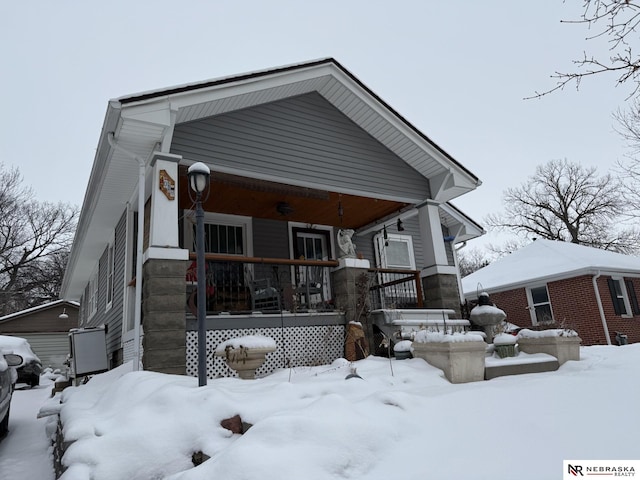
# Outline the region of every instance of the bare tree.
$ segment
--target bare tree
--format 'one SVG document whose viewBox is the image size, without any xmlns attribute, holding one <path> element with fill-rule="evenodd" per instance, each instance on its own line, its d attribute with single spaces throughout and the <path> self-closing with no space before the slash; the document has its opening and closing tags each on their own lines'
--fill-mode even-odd
<svg viewBox="0 0 640 480">
<path fill-rule="evenodd" d="M 630 218 L 640 218 L 640 100 L 635 100 L 626 111 L 618 110 L 614 115 L 617 122 L 616 129 L 625 141 L 629 150 L 626 160 L 617 160 L 616 170 L 620 175 L 622 179 L 622 193 L 626 200 L 627 204 L 625 215 Z"/>
<path fill-rule="evenodd" d="M 640 3 L 632 0 L 583 0 L 583 11 L 579 19 L 571 20 L 561 20 L 562 23 L 585 25 L 591 33 L 586 40 L 607 39 L 609 54 L 607 58 L 597 57 L 583 52 L 582 58 L 573 61 L 576 71 L 568 72 L 562 72 L 556 71 L 551 77 L 557 79 L 557 86 L 541 93 L 537 92 L 533 97 L 540 97 L 564 88 L 567 84 L 574 83 L 577 89 L 584 78 L 609 73 L 617 76 L 616 85 L 620 85 L 629 81 L 633 84 L 631 93 L 629 97 L 635 96 L 640 90 L 640 58 L 632 50 L 633 43 L 638 40 L 638 33 L 637 29 L 640 25 Z"/>
<path fill-rule="evenodd" d="M 619 228 L 620 221 L 625 210 L 626 203 L 621 191 L 621 183 L 610 174 L 598 176 L 595 168 L 588 168 L 576 163 L 571 163 L 566 160 L 553 160 L 545 164 L 537 167 L 535 174 L 519 187 L 507 189 L 504 193 L 505 210 L 503 214 L 489 215 L 486 220 L 487 224 L 494 228 L 512 231 L 517 234 L 533 237 L 570 242 L 625 253 L 632 253 L 638 251 L 640 244 L 640 234 L 632 228 Z"/>
<path fill-rule="evenodd" d="M 22 185 L 22 178 L 17 168 L 7 169 L 0 163 L 0 183 L 3 187 L 0 193 L 0 315 L 4 315 L 56 299 L 61 283 L 61 276 L 76 226 L 77 208 L 61 203 L 40 202 L 34 199 L 32 190 Z"/>
<path fill-rule="evenodd" d="M 462 278 L 486 266 L 491 262 L 491 258 L 486 253 L 476 248 L 472 248 L 470 249 L 458 249 L 457 251 L 458 263 L 460 274 Z"/>
</svg>

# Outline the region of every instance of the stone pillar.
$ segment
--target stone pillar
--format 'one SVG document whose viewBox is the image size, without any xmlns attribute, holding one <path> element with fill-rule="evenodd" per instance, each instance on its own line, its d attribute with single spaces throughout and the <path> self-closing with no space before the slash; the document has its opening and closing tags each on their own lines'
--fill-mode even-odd
<svg viewBox="0 0 640 480">
<path fill-rule="evenodd" d="M 340 265 L 331 272 L 331 282 L 334 293 L 335 305 L 337 309 L 345 312 L 345 317 L 348 322 L 353 321 L 362 323 L 367 343 L 370 351 L 373 344 L 373 331 L 369 315 L 370 309 L 368 271 L 370 264 L 368 260 L 364 260 L 347 258 L 339 259 Z"/>
<path fill-rule="evenodd" d="M 424 264 L 421 269 L 421 275 L 425 300 L 425 308 L 445 308 L 454 310 L 460 316 L 460 296 L 458 284 L 458 272 L 455 265 L 449 265 L 444 240 L 444 236 L 440 219 L 438 202 L 429 200 L 418 207 L 419 226 L 424 255 Z"/>
<path fill-rule="evenodd" d="M 144 369 L 164 373 L 186 375 L 186 291 L 185 274 L 188 262 L 184 260 L 160 259 L 148 259 L 143 266 L 143 290 L 142 321 L 144 334 L 143 341 L 143 361 Z"/>
<path fill-rule="evenodd" d="M 436 274 L 422 277 L 423 290 L 425 297 L 425 308 L 442 308 L 455 310 L 457 316 L 461 316 L 460 307 L 460 298 L 457 275 L 447 274 Z"/>
</svg>

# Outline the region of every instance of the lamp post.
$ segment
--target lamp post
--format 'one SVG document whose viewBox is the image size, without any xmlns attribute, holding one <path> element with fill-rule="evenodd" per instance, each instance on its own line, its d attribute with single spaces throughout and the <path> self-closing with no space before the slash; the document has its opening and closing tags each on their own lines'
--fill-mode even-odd
<svg viewBox="0 0 640 480">
<path fill-rule="evenodd" d="M 205 327 L 206 313 L 206 291 L 205 287 L 206 278 L 205 274 L 204 241 L 204 213 L 202 205 L 203 199 L 203 194 L 209 184 L 210 171 L 209 167 L 201 162 L 197 162 L 190 166 L 187 173 L 190 187 L 190 197 L 192 190 L 195 194 L 196 214 L 196 242 L 197 282 L 197 315 L 198 337 L 198 376 L 199 386 L 203 386 L 207 384 L 206 361 L 206 331 Z"/>
</svg>

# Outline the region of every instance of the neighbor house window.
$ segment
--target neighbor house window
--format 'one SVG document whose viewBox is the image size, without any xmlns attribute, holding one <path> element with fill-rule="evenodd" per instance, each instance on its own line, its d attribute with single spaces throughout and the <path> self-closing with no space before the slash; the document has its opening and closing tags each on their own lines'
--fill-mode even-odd
<svg viewBox="0 0 640 480">
<path fill-rule="evenodd" d="M 532 322 L 533 325 L 548 323 L 553 322 L 553 315 L 550 301 L 548 293 L 547 286 L 543 284 L 543 286 L 529 288 L 527 291 Z"/>
<path fill-rule="evenodd" d="M 640 315 L 640 310 L 637 299 L 632 280 L 625 280 L 621 278 L 612 277 L 607 280 L 611 296 L 614 309 L 616 315 L 625 316 Z"/>
</svg>

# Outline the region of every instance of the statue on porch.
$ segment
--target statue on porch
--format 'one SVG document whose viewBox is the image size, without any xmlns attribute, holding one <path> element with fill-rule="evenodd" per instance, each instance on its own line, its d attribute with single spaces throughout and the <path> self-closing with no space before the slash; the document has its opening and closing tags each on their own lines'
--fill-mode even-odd
<svg viewBox="0 0 640 480">
<path fill-rule="evenodd" d="M 339 258 L 356 258 L 355 246 L 352 241 L 352 237 L 355 233 L 353 229 L 339 229 L 337 235 L 337 241 L 340 252 Z"/>
</svg>

